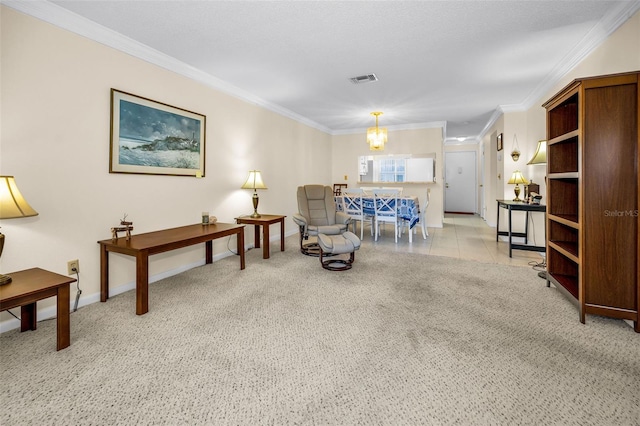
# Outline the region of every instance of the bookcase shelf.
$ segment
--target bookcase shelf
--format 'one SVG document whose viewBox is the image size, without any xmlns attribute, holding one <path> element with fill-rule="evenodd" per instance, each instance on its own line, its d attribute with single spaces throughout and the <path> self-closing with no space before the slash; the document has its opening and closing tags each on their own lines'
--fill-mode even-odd
<svg viewBox="0 0 640 426">
<path fill-rule="evenodd" d="M 543 105 L 547 112 L 547 279 L 578 306 L 580 319 L 584 324 L 586 313 L 633 320 L 635 331 L 640 333 L 639 309 L 640 301 L 638 218 L 640 151 L 639 112 L 639 72 L 576 79 Z"/>
</svg>

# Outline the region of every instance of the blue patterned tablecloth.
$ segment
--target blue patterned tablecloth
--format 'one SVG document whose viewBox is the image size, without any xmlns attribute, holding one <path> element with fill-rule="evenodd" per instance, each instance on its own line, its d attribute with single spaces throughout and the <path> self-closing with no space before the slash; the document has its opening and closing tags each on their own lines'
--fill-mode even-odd
<svg viewBox="0 0 640 426">
<path fill-rule="evenodd" d="M 420 216 L 419 203 L 417 197 L 398 197 L 398 205 L 396 206 L 399 217 L 409 222 L 410 228 L 412 228 L 419 222 Z M 365 214 L 373 216 L 375 214 L 374 205 L 374 197 L 366 196 L 368 197 L 362 197 L 363 209 Z M 336 196 L 335 199 L 338 212 L 343 210 L 342 196 Z M 391 201 L 392 205 L 395 201 Z"/>
</svg>

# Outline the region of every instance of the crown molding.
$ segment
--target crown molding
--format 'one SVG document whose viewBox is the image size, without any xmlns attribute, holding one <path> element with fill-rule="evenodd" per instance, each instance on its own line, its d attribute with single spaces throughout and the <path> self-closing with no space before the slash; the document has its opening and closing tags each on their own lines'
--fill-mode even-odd
<svg viewBox="0 0 640 426">
<path fill-rule="evenodd" d="M 280 106 L 267 101 L 228 83 L 136 41 L 45 0 L 28 1 L 12 0 L 0 0 L 0 3 L 18 11 L 72 32 L 193 80 L 234 97 L 266 109 L 310 127 L 332 135 L 354 134 L 366 131 L 366 128 L 362 129 L 333 130 Z M 529 109 L 616 30 L 640 9 L 640 0 L 622 3 L 607 13 L 589 32 L 577 46 L 568 53 L 565 57 L 527 97 L 521 104 L 499 105 L 476 139 L 480 141 L 503 112 L 517 112 Z M 386 127 L 390 130 L 400 130 L 441 127 L 446 136 L 446 121 L 427 123 L 420 123 Z"/>
<path fill-rule="evenodd" d="M 573 69 L 601 44 L 640 9 L 640 0 L 635 0 L 630 2 L 624 2 L 619 5 L 608 12 L 587 34 L 554 68 L 537 86 L 525 99 L 522 103 L 518 104 L 500 106 L 504 112 L 515 112 L 528 110 L 530 108 L 543 97 L 569 73 Z"/>
<path fill-rule="evenodd" d="M 636 0 L 629 2 L 625 2 L 608 12 L 589 32 L 558 64 L 537 86 L 521 104 L 499 105 L 477 138 L 482 139 L 486 133 L 503 113 L 526 111 L 543 97 L 583 60 L 640 9 L 640 0 Z"/>
<path fill-rule="evenodd" d="M 59 6 L 44 0 L 33 1 L 1 0 L 0 3 L 13 9 L 102 44 L 152 64 L 184 76 L 212 88 L 239 99 L 266 109 L 331 135 L 333 130 L 280 106 L 267 101 L 211 75 L 206 73 L 165 54 Z"/>
</svg>

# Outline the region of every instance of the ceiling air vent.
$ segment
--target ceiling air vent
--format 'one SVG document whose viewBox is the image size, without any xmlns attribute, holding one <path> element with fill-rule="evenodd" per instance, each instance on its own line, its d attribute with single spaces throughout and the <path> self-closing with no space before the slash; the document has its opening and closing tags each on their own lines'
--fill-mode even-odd
<svg viewBox="0 0 640 426">
<path fill-rule="evenodd" d="M 349 80 L 354 84 L 360 84 L 370 82 L 377 81 L 378 79 L 375 74 L 366 74 L 368 75 L 363 75 L 350 78 Z"/>
</svg>

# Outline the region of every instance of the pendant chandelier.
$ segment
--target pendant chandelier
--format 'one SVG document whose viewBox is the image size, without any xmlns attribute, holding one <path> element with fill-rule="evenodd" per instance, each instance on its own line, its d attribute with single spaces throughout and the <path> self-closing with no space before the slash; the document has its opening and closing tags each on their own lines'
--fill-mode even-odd
<svg viewBox="0 0 640 426">
<path fill-rule="evenodd" d="M 384 150 L 384 146 L 387 141 L 387 128 L 378 128 L 378 117 L 384 113 L 381 112 L 371 112 L 371 115 L 375 115 L 375 127 L 371 127 L 367 129 L 367 141 L 369 145 L 370 150 L 375 151 L 380 151 Z"/>
</svg>

